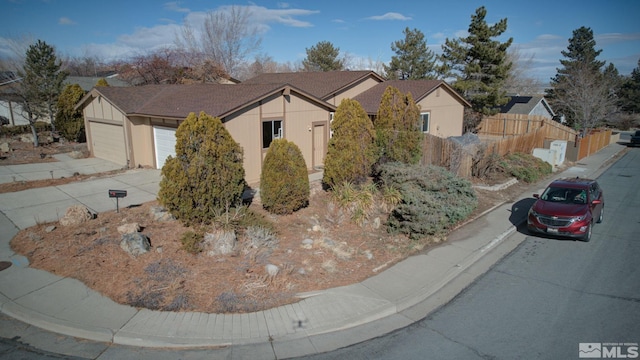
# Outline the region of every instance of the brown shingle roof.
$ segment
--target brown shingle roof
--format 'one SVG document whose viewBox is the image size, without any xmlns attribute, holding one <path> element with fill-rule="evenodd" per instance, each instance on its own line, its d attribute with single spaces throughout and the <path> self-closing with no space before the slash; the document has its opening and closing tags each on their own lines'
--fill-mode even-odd
<svg viewBox="0 0 640 360">
<path fill-rule="evenodd" d="M 368 77 L 372 77 L 380 81 L 385 80 L 373 71 L 329 71 L 327 72 L 300 72 L 278 73 L 265 73 L 244 81 L 243 84 L 289 84 L 310 94 L 320 99 L 324 100 Z"/>
<path fill-rule="evenodd" d="M 439 87 L 443 87 L 467 107 L 471 105 L 456 93 L 451 87 L 441 80 L 389 80 L 382 83 L 378 84 L 372 88 L 354 97 L 362 106 L 369 115 L 376 115 L 383 94 L 387 87 L 392 86 L 404 93 L 411 93 L 415 102 L 418 102 L 435 90 Z"/>
<path fill-rule="evenodd" d="M 232 112 L 272 94 L 277 91 L 283 90 L 284 86 L 280 84 L 255 84 L 251 85 L 239 84 L 192 84 L 190 85 L 151 85 L 125 88 L 107 87 L 96 88 L 91 91 L 101 94 L 127 115 L 141 115 L 174 118 L 185 118 L 191 112 L 199 113 L 203 111 L 212 116 L 224 117 Z"/>
</svg>

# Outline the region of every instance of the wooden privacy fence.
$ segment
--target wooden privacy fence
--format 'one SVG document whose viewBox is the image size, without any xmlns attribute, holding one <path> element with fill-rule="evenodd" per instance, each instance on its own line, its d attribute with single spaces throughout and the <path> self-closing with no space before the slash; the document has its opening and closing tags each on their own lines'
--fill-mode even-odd
<svg viewBox="0 0 640 360">
<path fill-rule="evenodd" d="M 433 165 L 443 167 L 461 177 L 470 178 L 484 172 L 481 170 L 487 168 L 495 156 L 504 156 L 510 153 L 519 152 L 531 154 L 534 148 L 540 148 L 544 146 L 545 134 L 545 130 L 538 128 L 527 134 L 500 139 L 492 140 L 484 140 L 478 143 L 470 144 L 465 146 L 453 140 L 442 138 L 429 134 L 425 134 L 423 144 L 423 152 L 421 160 L 421 165 Z"/>
<path fill-rule="evenodd" d="M 609 145 L 611 141 L 612 131 L 609 129 L 604 130 L 596 129 L 598 130 L 593 130 L 587 135 L 577 140 L 578 152 L 577 158 L 579 160 L 592 154 Z"/>
<path fill-rule="evenodd" d="M 501 138 L 526 134 L 537 129 L 544 129 L 545 137 L 556 140 L 561 140 L 574 141 L 578 133 L 574 130 L 566 126 L 542 116 L 517 114 L 496 114 L 498 115 L 484 117 L 479 126 L 478 135 L 492 137 L 503 137 Z"/>
<path fill-rule="evenodd" d="M 479 143 L 463 145 L 456 141 L 428 134 L 424 136 L 421 165 L 433 165 L 443 167 L 461 177 L 469 178 L 483 174 L 483 169 L 488 168 L 497 156 L 501 157 L 511 153 L 518 152 L 532 154 L 535 148 L 545 148 L 545 140 L 565 140 L 576 145 L 578 154 L 574 153 L 578 160 L 590 155 L 609 145 L 611 141 L 612 130 L 593 130 L 581 139 L 576 131 L 544 117 L 506 114 L 500 114 L 494 117 L 488 117 L 482 120 L 481 131 L 477 134 L 482 136 L 483 140 Z"/>
<path fill-rule="evenodd" d="M 461 177 L 470 178 L 472 175 L 473 155 L 465 151 L 460 144 L 452 140 L 435 136 L 426 133 L 423 140 L 423 149 L 421 161 L 421 166 L 432 165 L 443 167 Z"/>
</svg>

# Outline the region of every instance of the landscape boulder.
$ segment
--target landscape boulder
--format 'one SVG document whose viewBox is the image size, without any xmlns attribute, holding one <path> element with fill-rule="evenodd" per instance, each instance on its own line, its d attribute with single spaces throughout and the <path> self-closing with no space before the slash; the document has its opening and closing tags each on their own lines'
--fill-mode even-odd
<svg viewBox="0 0 640 360">
<path fill-rule="evenodd" d="M 5 142 L 1 142 L 3 143 L 0 143 L 0 153 L 8 153 L 10 152 L 10 148 L 9 143 Z"/>
<path fill-rule="evenodd" d="M 165 208 L 161 206 L 152 206 L 150 209 L 150 214 L 155 221 L 168 221 L 175 220 L 175 217 Z"/>
<path fill-rule="evenodd" d="M 150 248 L 150 243 L 149 238 L 145 235 L 141 233 L 136 232 L 136 233 L 123 234 L 122 239 L 120 243 L 120 247 L 126 252 L 135 257 L 145 253 L 149 252 Z"/>
<path fill-rule="evenodd" d="M 237 240 L 235 232 L 233 231 L 216 230 L 215 232 L 211 233 L 205 233 L 204 238 L 204 249 L 207 255 L 211 256 L 222 255 L 226 255 L 234 252 L 236 246 Z"/>
<path fill-rule="evenodd" d="M 140 227 L 138 223 L 128 223 L 120 226 L 117 229 L 119 233 L 124 235 L 125 234 L 136 233 L 140 231 Z"/>
<path fill-rule="evenodd" d="M 86 206 L 82 205 L 73 205 L 67 209 L 65 215 L 61 218 L 59 222 L 61 226 L 69 226 L 78 225 L 86 222 L 94 218 L 95 216 Z"/>
</svg>

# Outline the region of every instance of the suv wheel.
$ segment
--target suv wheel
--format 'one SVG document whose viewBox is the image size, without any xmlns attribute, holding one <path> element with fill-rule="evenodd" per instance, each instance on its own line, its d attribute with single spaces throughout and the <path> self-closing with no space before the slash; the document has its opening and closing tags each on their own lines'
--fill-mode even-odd
<svg viewBox="0 0 640 360">
<path fill-rule="evenodd" d="M 600 214 L 597 220 L 597 223 L 602 223 L 604 214 L 604 207 L 602 207 Z"/>
<path fill-rule="evenodd" d="M 589 223 L 587 230 L 581 240 L 584 242 L 589 242 L 591 239 L 593 223 Z"/>
</svg>

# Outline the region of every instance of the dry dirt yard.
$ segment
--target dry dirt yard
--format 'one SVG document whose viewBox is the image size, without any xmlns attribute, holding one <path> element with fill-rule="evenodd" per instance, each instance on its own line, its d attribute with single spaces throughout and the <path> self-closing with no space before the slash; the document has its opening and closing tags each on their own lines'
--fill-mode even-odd
<svg viewBox="0 0 640 360">
<path fill-rule="evenodd" d="M 76 226 L 62 226 L 58 223 L 42 224 L 20 231 L 11 243 L 12 248 L 29 259 L 31 267 L 48 271 L 59 276 L 78 279 L 91 288 L 119 303 L 153 309 L 175 311 L 196 311 L 214 313 L 252 312 L 298 301 L 298 293 L 341 286 L 359 282 L 384 270 L 400 260 L 435 246 L 447 239 L 429 239 L 419 242 L 410 240 L 404 236 L 388 235 L 383 226 L 375 226 L 377 219 L 384 225 L 385 217 L 382 211 L 373 214 L 363 227 L 356 225 L 339 209 L 333 205 L 328 195 L 318 183 L 312 183 L 310 205 L 292 215 L 276 216 L 263 211 L 257 200 L 249 206 L 255 211 L 261 213 L 275 223 L 278 245 L 272 248 L 253 249 L 243 243 L 241 235 L 236 251 L 229 255 L 208 256 L 205 252 L 194 256 L 181 249 L 180 237 L 187 229 L 177 221 L 157 221 L 150 214 L 150 209 L 158 203 L 153 202 L 98 214 L 92 221 Z M 121 235 L 117 229 L 121 225 L 134 222 L 139 224 L 142 233 L 150 239 L 151 251 L 134 258 L 120 248 Z M 518 183 L 500 191 L 477 190 L 479 204 L 472 217 L 476 216 L 502 202 L 515 200 L 529 185 Z M 21 184 L 10 191 L 17 191 L 31 187 L 57 185 L 61 182 L 85 180 L 70 178 Z M 505 182 L 507 178 L 500 176 L 488 181 L 487 185 Z M 267 270 L 275 265 L 278 270 L 276 274 Z"/>
</svg>

